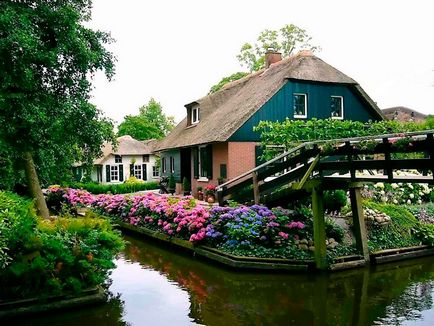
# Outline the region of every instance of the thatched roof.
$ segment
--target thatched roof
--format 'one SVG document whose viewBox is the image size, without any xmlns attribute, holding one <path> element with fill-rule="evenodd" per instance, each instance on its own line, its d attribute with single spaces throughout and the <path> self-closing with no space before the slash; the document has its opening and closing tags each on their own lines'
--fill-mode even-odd
<svg viewBox="0 0 434 326">
<path fill-rule="evenodd" d="M 400 106 L 396 106 L 398 107 L 393 107 L 385 109 L 382 110 L 384 115 L 385 115 L 388 120 L 395 120 L 403 122 L 407 122 L 412 120 L 417 122 L 421 122 L 425 120 L 427 117 L 427 115 L 421 113 L 406 107 Z"/>
<path fill-rule="evenodd" d="M 102 164 L 106 159 L 106 158 L 112 154 L 115 155 L 142 155 L 151 154 L 157 141 L 153 139 L 152 140 L 140 141 L 135 139 L 128 135 L 126 135 L 117 138 L 118 145 L 116 149 L 114 149 L 111 143 L 104 142 L 102 149 L 103 154 L 99 159 L 94 160 L 94 164 Z"/>
<path fill-rule="evenodd" d="M 168 136 L 159 143 L 156 150 L 161 150 L 184 147 L 215 142 L 227 141 L 233 133 L 237 130 L 283 86 L 288 79 L 353 85 L 355 90 L 368 102 L 381 118 L 382 114 L 376 105 L 354 80 L 307 51 L 303 51 L 295 55 L 273 64 L 268 68 L 253 73 L 239 80 L 229 83 L 216 93 L 204 97 L 186 105 L 187 108 L 196 103 L 200 105 L 200 123 L 187 127 L 187 118 L 183 119 Z"/>
</svg>

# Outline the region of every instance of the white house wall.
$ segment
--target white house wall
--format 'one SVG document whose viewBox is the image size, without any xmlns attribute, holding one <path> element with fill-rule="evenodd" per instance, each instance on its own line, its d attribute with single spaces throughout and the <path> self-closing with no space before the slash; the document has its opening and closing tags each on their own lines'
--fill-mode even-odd
<svg viewBox="0 0 434 326">
<path fill-rule="evenodd" d="M 130 177 L 130 164 L 132 164 L 132 160 L 135 159 L 134 165 L 141 165 L 146 164 L 147 176 L 146 181 L 154 181 L 159 179 L 159 177 L 153 177 L 153 168 L 156 164 L 156 155 L 149 155 L 149 162 L 143 162 L 143 155 L 122 155 L 122 163 L 115 163 L 115 155 L 111 155 L 103 162 L 102 169 L 102 183 L 105 184 L 109 183 L 114 184 L 121 183 L 126 180 Z M 118 165 L 116 166 L 123 165 L 123 181 L 113 181 L 107 180 L 106 173 L 106 165 Z M 97 182 L 97 170 L 96 165 L 92 171 L 92 180 Z"/>
</svg>

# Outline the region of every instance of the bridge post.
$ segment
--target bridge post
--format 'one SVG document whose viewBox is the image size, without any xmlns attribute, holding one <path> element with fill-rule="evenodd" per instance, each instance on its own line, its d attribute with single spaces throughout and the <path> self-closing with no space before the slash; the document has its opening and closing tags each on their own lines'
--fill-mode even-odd
<svg viewBox="0 0 434 326">
<path fill-rule="evenodd" d="M 321 270 L 325 270 L 328 266 L 326 258 L 326 251 L 327 249 L 326 244 L 325 221 L 325 215 L 323 193 L 323 189 L 315 187 L 312 190 L 312 202 L 313 218 L 314 230 L 315 258 L 316 268 Z"/>
<path fill-rule="evenodd" d="M 253 188 L 254 201 L 255 205 L 258 205 L 260 202 L 260 196 L 259 185 L 257 172 L 252 172 Z"/>
<path fill-rule="evenodd" d="M 356 239 L 356 246 L 358 250 L 362 255 L 367 263 L 369 262 L 369 254 L 368 245 L 367 234 L 364 216 L 363 211 L 361 193 L 361 189 L 360 185 L 356 186 L 353 186 L 349 188 L 351 204 L 355 237 Z"/>
</svg>

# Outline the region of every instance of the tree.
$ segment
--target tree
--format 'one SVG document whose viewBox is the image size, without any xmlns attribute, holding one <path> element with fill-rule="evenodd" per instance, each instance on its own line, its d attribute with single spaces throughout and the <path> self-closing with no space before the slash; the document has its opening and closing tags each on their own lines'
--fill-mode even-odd
<svg viewBox="0 0 434 326">
<path fill-rule="evenodd" d="M 92 0 L 54 0 L 50 1 L 34 0 L 2 0 L 0 4 L 0 125 L 0 140 L 23 164 L 30 193 L 35 198 L 38 215 L 48 218 L 48 210 L 42 194 L 38 173 L 44 172 L 49 175 L 54 167 L 65 168 L 77 160 L 89 165 L 94 157 L 100 155 L 102 141 L 112 141 L 114 137 L 111 121 L 103 117 L 100 111 L 93 105 L 89 103 L 89 93 L 91 89 L 91 80 L 96 71 L 103 70 L 109 79 L 114 73 L 114 56 L 103 47 L 112 41 L 108 33 L 92 30 L 82 25 L 91 18 Z"/>
<path fill-rule="evenodd" d="M 148 104 L 139 108 L 139 115 L 129 115 L 125 116 L 124 120 L 118 127 L 118 136 L 129 135 L 138 140 L 157 139 L 163 138 L 172 130 L 175 125 L 173 116 L 167 116 L 163 113 L 161 104 L 151 97 Z"/>
<path fill-rule="evenodd" d="M 218 91 L 225 85 L 230 82 L 238 80 L 248 75 L 248 73 L 246 72 L 238 72 L 226 77 L 222 78 L 219 83 L 211 87 L 209 94 L 210 94 L 214 93 Z"/>
<path fill-rule="evenodd" d="M 265 53 L 270 49 L 281 52 L 283 57 L 287 57 L 294 53 L 295 51 L 304 49 L 314 51 L 321 49 L 317 46 L 315 46 L 310 43 L 312 39 L 305 30 L 292 24 L 288 24 L 277 30 L 266 29 L 260 33 L 255 44 L 246 43 L 242 46 L 237 58 L 241 64 L 246 66 L 251 72 L 260 70 L 264 67 L 265 59 Z"/>
</svg>

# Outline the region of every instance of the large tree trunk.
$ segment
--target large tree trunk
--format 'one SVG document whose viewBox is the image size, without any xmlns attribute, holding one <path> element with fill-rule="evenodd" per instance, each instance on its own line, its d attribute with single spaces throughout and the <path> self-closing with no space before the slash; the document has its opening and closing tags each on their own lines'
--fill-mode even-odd
<svg viewBox="0 0 434 326">
<path fill-rule="evenodd" d="M 49 212 L 47 207 L 46 202 L 41 189 L 35 166 L 31 152 L 25 152 L 23 155 L 25 171 L 28 185 L 30 192 L 31 196 L 35 199 L 36 203 L 37 214 L 42 217 L 48 219 L 49 217 Z"/>
</svg>

